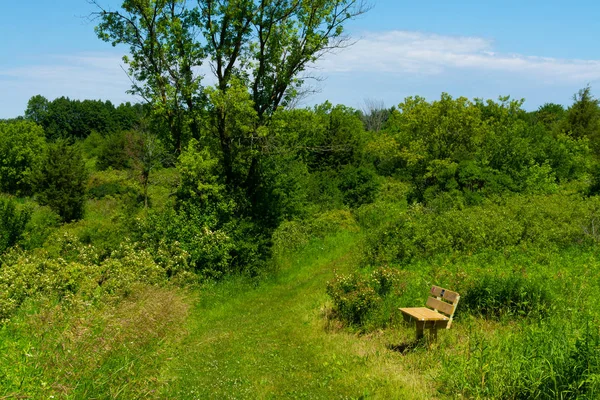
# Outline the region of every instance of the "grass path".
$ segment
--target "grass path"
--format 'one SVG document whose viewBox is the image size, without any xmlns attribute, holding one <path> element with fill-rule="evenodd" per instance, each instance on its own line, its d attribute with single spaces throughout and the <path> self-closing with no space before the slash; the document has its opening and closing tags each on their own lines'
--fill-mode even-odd
<svg viewBox="0 0 600 400">
<path fill-rule="evenodd" d="M 386 343 L 393 339 L 382 334 L 365 337 L 344 333 L 327 331 L 322 309 L 327 300 L 325 292 L 326 283 L 333 275 L 333 270 L 346 271 L 352 269 L 357 236 L 346 232 L 323 243 L 313 244 L 285 264 L 276 277 L 255 287 L 246 281 L 232 281 L 200 292 L 200 298 L 188 321 L 188 335 L 173 353 L 161 376 L 168 383 L 159 397 L 184 399 L 303 398 L 433 398 L 433 392 L 425 386 L 424 381 L 402 369 L 404 356 L 386 349 Z"/>
</svg>

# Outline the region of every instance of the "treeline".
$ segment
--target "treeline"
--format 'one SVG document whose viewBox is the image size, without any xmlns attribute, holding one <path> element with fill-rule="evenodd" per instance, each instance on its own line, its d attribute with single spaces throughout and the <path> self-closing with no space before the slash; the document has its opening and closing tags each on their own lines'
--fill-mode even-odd
<svg viewBox="0 0 600 400">
<path fill-rule="evenodd" d="M 94 132 L 105 135 L 120 131 L 132 129 L 138 124 L 140 120 L 147 112 L 147 107 L 141 104 L 124 103 L 115 107 L 110 101 L 90 100 L 74 100 L 67 97 L 60 97 L 51 101 L 40 95 L 30 98 L 24 117 L 28 120 L 34 122 L 43 128 L 48 139 L 53 140 L 61 138 L 70 139 L 84 139 Z"/>
<path fill-rule="evenodd" d="M 409 184 L 408 203 L 416 202 L 441 210 L 480 204 L 484 199 L 502 196 L 506 193 L 553 193 L 564 183 L 585 179 L 587 193 L 595 193 L 598 186 L 593 179 L 600 130 L 599 105 L 588 87 L 576 95 L 572 106 L 567 109 L 555 104 L 547 104 L 532 112 L 525 112 L 521 102 L 504 98 L 497 101 L 471 100 L 444 95 L 431 103 L 420 97 L 409 98 L 392 109 L 357 110 L 327 103 L 306 109 L 278 110 L 266 126 L 260 126 L 258 138 L 250 130 L 255 116 L 250 99 L 242 97 L 231 103 L 241 110 L 230 123 L 237 136 L 229 137 L 227 153 L 210 134 L 210 117 L 206 122 L 207 135 L 200 139 L 189 138 L 180 153 L 169 139 L 171 134 L 143 106 L 126 104 L 115 107 L 110 102 L 69 100 L 63 97 L 50 102 L 40 96 L 31 98 L 24 119 L 2 123 L 0 141 L 0 187 L 3 192 L 15 195 L 35 195 L 44 204 L 52 204 L 65 222 L 82 217 L 86 176 L 96 170 L 132 170 L 146 191 L 151 172 L 157 168 L 177 166 L 181 181 L 175 193 L 174 212 L 197 216 L 199 225 L 218 230 L 242 220 L 255 238 L 263 238 L 266 247 L 258 253 L 266 254 L 271 233 L 282 221 L 303 218 L 318 212 L 347 207 L 353 209 L 370 202 L 396 183 Z M 60 210 L 77 197 L 78 211 Z M 43 194 L 51 186 L 54 194 Z M 374 117 L 381 122 L 373 126 Z"/>
</svg>

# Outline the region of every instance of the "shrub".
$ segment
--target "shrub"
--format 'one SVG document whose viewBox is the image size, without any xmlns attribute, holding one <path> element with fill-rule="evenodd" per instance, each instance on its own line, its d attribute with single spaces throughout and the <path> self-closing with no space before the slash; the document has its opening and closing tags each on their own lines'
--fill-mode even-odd
<svg viewBox="0 0 600 400">
<path fill-rule="evenodd" d="M 77 148 L 68 145 L 63 141 L 59 141 L 49 147 L 44 164 L 35 179 L 38 199 L 41 204 L 49 206 L 58 213 L 63 221 L 68 222 L 81 218 L 84 212 L 85 196 L 85 186 L 87 179 L 87 174 L 85 170 L 85 165 L 80 152 Z"/>
<path fill-rule="evenodd" d="M 269 228 L 275 228 L 283 221 L 301 217 L 306 215 L 306 207 L 308 199 L 307 186 L 309 179 L 309 175 L 306 165 L 293 157 L 278 155 L 271 155 L 260 161 L 260 175 L 257 179 L 257 186 L 251 199 L 252 214 Z"/>
<path fill-rule="evenodd" d="M 378 228 L 388 221 L 393 221 L 401 218 L 408 208 L 407 197 L 410 190 L 410 185 L 390 179 L 387 179 L 381 186 L 373 203 L 365 204 L 353 211 L 360 226 L 369 230 Z"/>
<path fill-rule="evenodd" d="M 96 165 L 99 170 L 106 170 L 110 168 L 117 169 L 127 169 L 130 165 L 130 161 L 126 151 L 125 145 L 126 141 L 125 134 L 124 132 L 118 132 L 110 135 L 105 138 L 97 154 L 97 161 Z"/>
<path fill-rule="evenodd" d="M 317 213 L 328 210 L 337 209 L 344 207 L 343 194 L 338 186 L 337 179 L 337 174 L 332 170 L 326 170 L 322 171 L 316 171 L 311 173 L 308 180 L 307 197 Z"/>
<path fill-rule="evenodd" d="M 237 220 L 218 224 L 214 214 L 204 214 L 201 208 L 188 204 L 178 210 L 170 209 L 163 212 L 151 211 L 146 219 L 138 219 L 136 224 L 133 228 L 134 238 L 154 254 L 162 242 L 171 243 L 177 242 L 181 249 L 189 254 L 189 266 L 204 278 L 211 279 L 220 279 L 227 275 L 241 273 L 254 273 L 264 261 L 267 254 L 267 240 L 259 226 L 249 221 Z"/>
<path fill-rule="evenodd" d="M 306 220 L 284 221 L 274 232 L 272 238 L 273 245 L 272 250 L 273 254 L 282 255 L 290 251 L 294 251 L 307 244 L 310 240 L 318 238 L 324 239 L 327 235 L 343 230 L 357 232 L 359 228 L 352 214 L 346 210 L 334 210 L 315 215 L 313 218 Z"/>
<path fill-rule="evenodd" d="M 381 301 L 380 297 L 376 291 L 368 281 L 356 274 L 346 276 L 337 276 L 327 284 L 327 294 L 332 298 L 334 305 L 334 311 L 339 318 L 347 324 L 359 326 L 364 324 L 371 313 L 378 306 Z"/>
<path fill-rule="evenodd" d="M 334 315 L 349 326 L 377 328 L 384 326 L 391 318 L 391 314 L 396 307 L 389 307 L 390 303 L 395 303 L 405 289 L 405 285 L 402 281 L 403 275 L 397 270 L 385 267 L 381 267 L 366 275 L 355 273 L 348 275 L 335 275 L 334 279 L 327 283 L 327 294 L 332 298 Z M 382 313 L 382 309 L 386 311 Z"/>
<path fill-rule="evenodd" d="M 107 171 L 97 172 L 92 175 L 87 183 L 87 189 L 88 197 L 94 199 L 102 199 L 108 196 L 116 197 L 121 196 L 129 196 L 136 199 L 139 203 L 143 201 L 143 195 L 138 187 L 129 180 L 124 172 L 111 170 L 113 171 Z"/>
<path fill-rule="evenodd" d="M 521 316 L 544 315 L 552 306 L 552 297 L 549 291 L 539 282 L 516 275 L 506 276 L 492 276 L 488 275 L 481 278 L 469 285 L 461 298 L 461 312 L 467 312 L 489 318 L 496 318 L 507 315 L 512 316 Z"/>
<path fill-rule="evenodd" d="M 343 195 L 344 204 L 350 207 L 355 208 L 365 204 L 372 203 L 376 197 L 378 189 L 380 185 L 379 179 L 374 170 L 363 167 L 347 166 L 340 171 L 338 186 Z"/>
<path fill-rule="evenodd" d="M 14 246 L 20 240 L 31 217 L 31 212 L 28 210 L 18 210 L 15 201 L 10 198 L 0 198 L 0 254 L 10 247 Z"/>
<path fill-rule="evenodd" d="M 126 240 L 105 259 L 101 261 L 97 251 L 93 246 L 82 244 L 76 237 L 67 234 L 55 236 L 52 242 L 53 246 L 43 251 L 33 253 L 14 250 L 7 253 L 2 257 L 0 272 L 0 322 L 8 320 L 26 300 L 42 297 L 61 300 L 71 298 L 76 295 L 82 300 L 88 302 L 110 302 L 117 301 L 131 294 L 137 284 L 158 285 L 167 283 L 169 278 L 179 282 L 190 282 L 187 254 L 175 246 L 169 247 L 163 246 L 154 254 Z M 158 263 L 165 260 L 170 261 Z"/>
<path fill-rule="evenodd" d="M 19 243 L 24 247 L 22 248 L 29 250 L 42 247 L 48 238 L 60 224 L 60 216 L 47 206 L 35 206 L 31 214 L 31 217 L 25 227 L 22 238 Z"/>
<path fill-rule="evenodd" d="M 105 142 L 105 138 L 97 131 L 93 130 L 86 139 L 81 142 L 81 145 L 84 155 L 89 159 L 98 157 L 102 149 Z"/>
</svg>

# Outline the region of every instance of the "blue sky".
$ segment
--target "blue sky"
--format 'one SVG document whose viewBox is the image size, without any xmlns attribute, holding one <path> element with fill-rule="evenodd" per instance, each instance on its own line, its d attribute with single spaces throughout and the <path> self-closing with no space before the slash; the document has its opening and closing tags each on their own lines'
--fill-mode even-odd
<svg viewBox="0 0 600 400">
<path fill-rule="evenodd" d="M 317 85 L 320 92 L 303 101 L 308 105 L 326 100 L 360 108 L 366 99 L 381 101 L 389 106 L 397 104 L 407 96 L 418 95 L 434 100 L 444 91 L 456 96 L 495 98 L 503 94 L 526 99 L 525 108 L 534 109 L 547 101 L 569 105 L 575 91 L 590 83 L 595 94 L 600 96 L 600 5 L 597 1 L 515 0 L 458 1 L 446 0 L 417 1 L 373 0 L 375 6 L 370 12 L 348 25 L 348 32 L 359 41 L 353 47 L 326 57 L 315 66 L 314 74 L 325 79 Z M 137 100 L 125 93 L 130 83 L 121 68 L 121 59 L 127 48 L 115 48 L 97 39 L 93 31 L 94 24 L 85 18 L 94 8 L 85 0 L 31 0 L 27 2 L 5 2 L 0 17 L 0 118 L 13 117 L 22 114 L 31 95 L 41 94 L 51 99 L 63 95 L 75 98 L 106 99 L 116 102 Z M 104 0 L 103 4 L 118 6 L 119 0 Z"/>
</svg>

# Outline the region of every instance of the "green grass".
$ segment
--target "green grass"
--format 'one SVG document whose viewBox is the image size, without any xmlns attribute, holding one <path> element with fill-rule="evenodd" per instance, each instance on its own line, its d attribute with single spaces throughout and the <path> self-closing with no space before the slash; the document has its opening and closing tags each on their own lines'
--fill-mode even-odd
<svg viewBox="0 0 600 400">
<path fill-rule="evenodd" d="M 174 290 L 139 286 L 133 296 L 117 304 L 94 307 L 84 303 L 60 304 L 50 301 L 32 301 L 25 305 L 14 319 L 0 330 L 0 398 L 40 398 L 83 399 L 145 398 L 155 396 L 162 383 L 157 375 L 164 360 L 166 349 L 185 334 L 181 327 L 189 309 L 187 299 L 179 292 Z"/>
<path fill-rule="evenodd" d="M 399 339 L 398 333 L 378 334 L 366 337 L 329 329 L 324 314 L 324 306 L 328 300 L 324 290 L 326 282 L 333 277 L 333 271 L 348 271 L 355 268 L 355 246 L 359 237 L 355 234 L 345 233 L 321 242 L 314 242 L 300 253 L 292 256 L 275 277 L 255 287 L 248 280 L 234 280 L 200 292 L 198 302 L 189 317 L 187 327 L 189 334 L 172 355 L 172 360 L 164 367 L 163 378 L 169 382 L 160 397 L 171 398 L 373 398 L 431 398 L 433 394 L 430 386 L 402 367 L 402 356 L 387 349 L 385 345 Z"/>
</svg>

